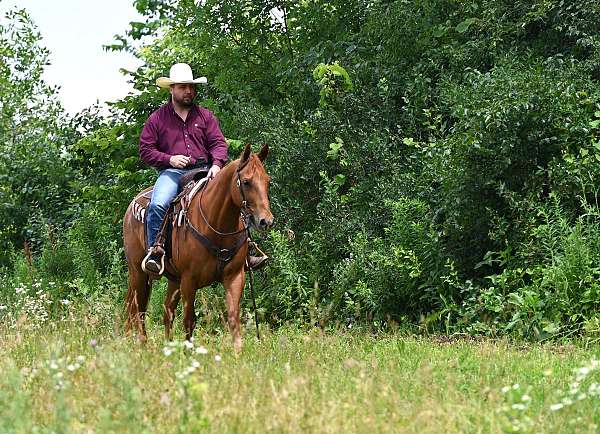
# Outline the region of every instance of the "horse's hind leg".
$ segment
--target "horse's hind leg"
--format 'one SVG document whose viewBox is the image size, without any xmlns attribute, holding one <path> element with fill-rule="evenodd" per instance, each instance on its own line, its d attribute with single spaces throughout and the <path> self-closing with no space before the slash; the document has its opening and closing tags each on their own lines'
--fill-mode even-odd
<svg viewBox="0 0 600 434">
<path fill-rule="evenodd" d="M 171 341 L 172 337 L 172 328 L 177 306 L 180 299 L 180 293 L 178 284 L 169 280 L 168 285 L 168 289 L 166 297 L 164 303 L 164 313 L 163 320 L 164 322 L 166 339 Z"/>
<path fill-rule="evenodd" d="M 130 331 L 135 327 L 137 331 L 138 338 L 142 341 L 146 340 L 145 315 L 151 290 L 151 282 L 146 274 L 139 268 L 129 266 L 129 283 L 128 292 L 126 297 L 127 315 L 126 332 Z"/>
</svg>

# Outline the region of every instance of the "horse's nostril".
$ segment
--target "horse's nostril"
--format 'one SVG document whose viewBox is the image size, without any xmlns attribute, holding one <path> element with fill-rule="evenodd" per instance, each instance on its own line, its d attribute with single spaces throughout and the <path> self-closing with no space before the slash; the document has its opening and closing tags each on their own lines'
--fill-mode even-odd
<svg viewBox="0 0 600 434">
<path fill-rule="evenodd" d="M 263 229 L 268 229 L 272 227 L 273 225 L 273 219 L 261 218 L 260 218 L 258 222 L 258 228 Z"/>
</svg>

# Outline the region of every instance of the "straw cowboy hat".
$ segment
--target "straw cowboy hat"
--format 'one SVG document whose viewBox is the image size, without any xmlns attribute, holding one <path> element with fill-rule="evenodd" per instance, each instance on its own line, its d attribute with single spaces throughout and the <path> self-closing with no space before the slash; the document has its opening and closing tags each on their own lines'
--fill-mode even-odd
<svg viewBox="0 0 600 434">
<path fill-rule="evenodd" d="M 193 74 L 191 68 L 188 64 L 184 63 L 178 63 L 173 65 L 170 69 L 170 77 L 161 77 L 156 80 L 157 87 L 165 88 L 169 88 L 170 85 L 180 83 L 185 84 L 189 83 L 196 84 L 200 83 L 205 85 L 207 82 L 207 77 L 201 77 L 194 79 Z"/>
</svg>

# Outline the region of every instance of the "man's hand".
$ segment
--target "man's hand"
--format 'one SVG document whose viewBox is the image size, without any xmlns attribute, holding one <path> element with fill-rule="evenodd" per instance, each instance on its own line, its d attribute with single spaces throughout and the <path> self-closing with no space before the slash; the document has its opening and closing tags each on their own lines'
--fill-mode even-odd
<svg viewBox="0 0 600 434">
<path fill-rule="evenodd" d="M 209 171 L 207 175 L 208 179 L 211 179 L 221 170 L 219 166 L 215 165 L 213 165 Z"/>
<path fill-rule="evenodd" d="M 175 156 L 171 156 L 169 162 L 172 167 L 177 168 L 183 168 L 187 166 L 190 162 L 190 157 L 183 155 L 173 155 Z"/>
</svg>

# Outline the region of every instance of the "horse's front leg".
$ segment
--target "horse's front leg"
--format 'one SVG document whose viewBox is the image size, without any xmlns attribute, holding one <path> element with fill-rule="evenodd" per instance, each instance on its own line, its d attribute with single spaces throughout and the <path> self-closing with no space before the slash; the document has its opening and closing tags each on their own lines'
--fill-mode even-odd
<svg viewBox="0 0 600 434">
<path fill-rule="evenodd" d="M 196 323 L 196 317 L 194 305 L 197 288 L 195 283 L 189 276 L 182 275 L 181 279 L 180 290 L 181 297 L 183 300 L 183 318 L 186 340 L 191 341 Z"/>
<path fill-rule="evenodd" d="M 233 342 L 235 352 L 239 354 L 242 349 L 242 343 L 240 321 L 240 302 L 245 282 L 245 274 L 243 268 L 236 274 L 226 276 L 223 282 L 226 292 L 226 300 L 228 311 L 228 323 Z"/>
</svg>

